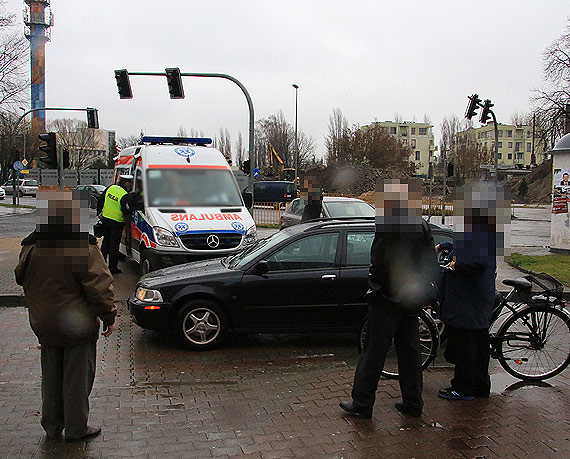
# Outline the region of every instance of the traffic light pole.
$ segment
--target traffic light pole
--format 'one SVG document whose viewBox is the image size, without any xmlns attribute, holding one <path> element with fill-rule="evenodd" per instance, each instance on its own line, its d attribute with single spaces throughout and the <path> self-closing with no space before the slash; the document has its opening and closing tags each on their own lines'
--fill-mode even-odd
<svg viewBox="0 0 570 459">
<path fill-rule="evenodd" d="M 181 72 L 180 75 L 186 77 L 218 78 L 228 79 L 237 85 L 242 91 L 246 98 L 248 104 L 249 112 L 249 150 L 250 172 L 248 182 L 249 188 L 253 194 L 253 172 L 256 166 L 254 155 L 254 109 L 252 100 L 246 88 L 240 81 L 228 74 L 216 73 L 187 73 Z M 159 76 L 164 77 L 168 74 L 157 72 L 127 72 L 128 75 L 141 76 Z"/>
</svg>

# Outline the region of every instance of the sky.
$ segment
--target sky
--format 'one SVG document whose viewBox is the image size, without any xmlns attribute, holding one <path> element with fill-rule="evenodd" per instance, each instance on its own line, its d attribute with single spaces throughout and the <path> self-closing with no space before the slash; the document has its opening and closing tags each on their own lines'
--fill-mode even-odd
<svg viewBox="0 0 570 459">
<path fill-rule="evenodd" d="M 476 92 L 484 99 L 491 98 L 499 122 L 509 123 L 513 112 L 529 112 L 531 91 L 543 84 L 543 50 L 566 30 L 570 16 L 569 0 L 481 0 L 477 1 L 437 0 L 380 1 L 368 0 L 201 0 L 101 0 L 95 1 L 51 0 L 51 8 L 54 18 L 50 41 L 46 45 L 46 107 L 98 107 L 101 128 L 115 130 L 119 138 L 143 132 L 148 135 L 176 135 L 180 127 L 197 130 L 212 138 L 218 135 L 220 126 L 229 130 L 234 145 L 240 131 L 247 146 L 249 114 L 246 99 L 238 86 L 227 80 L 183 77 L 185 100 L 170 100 L 165 77 L 131 76 L 133 100 L 119 100 L 114 75 L 114 69 L 143 72 L 164 72 L 165 67 L 179 67 L 182 72 L 226 73 L 240 80 L 252 97 L 256 121 L 281 111 L 292 126 L 295 121 L 295 90 L 291 84 L 298 84 L 298 127 L 315 141 L 317 157 L 324 155 L 330 114 L 338 106 L 350 125 L 392 120 L 397 112 L 404 120 L 421 122 L 426 114 L 434 125 L 435 141 L 439 145 L 439 128 L 444 117 L 455 114 L 463 118 L 469 95 Z M 23 0 L 6 0 L 6 10 L 14 13 L 22 31 Z M 61 116 L 55 112 L 47 113 L 48 120 Z"/>
</svg>

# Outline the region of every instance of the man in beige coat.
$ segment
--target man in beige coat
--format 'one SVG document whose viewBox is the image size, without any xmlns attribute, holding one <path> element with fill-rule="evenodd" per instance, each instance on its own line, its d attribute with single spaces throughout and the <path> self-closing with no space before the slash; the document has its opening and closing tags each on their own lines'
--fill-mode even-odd
<svg viewBox="0 0 570 459">
<path fill-rule="evenodd" d="M 88 215 L 87 200 L 83 201 L 77 192 L 38 192 L 38 212 L 39 219 L 36 230 L 23 240 L 19 263 L 15 269 L 16 280 L 24 289 L 31 327 L 38 338 L 41 346 L 42 388 L 42 425 L 49 438 L 59 437 L 65 428 L 65 441 L 83 440 L 94 437 L 101 432 L 100 428 L 88 426 L 89 403 L 88 399 L 94 382 L 96 362 L 96 345 L 102 320 L 104 337 L 112 334 L 116 313 L 112 277 L 93 236 L 88 234 Z"/>
</svg>

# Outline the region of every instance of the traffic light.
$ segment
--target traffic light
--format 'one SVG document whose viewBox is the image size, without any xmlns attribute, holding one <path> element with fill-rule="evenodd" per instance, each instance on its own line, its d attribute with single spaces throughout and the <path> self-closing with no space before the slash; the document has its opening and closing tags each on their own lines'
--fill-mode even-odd
<svg viewBox="0 0 570 459">
<path fill-rule="evenodd" d="M 478 108 L 481 101 L 481 100 L 478 95 L 479 94 L 473 94 L 472 96 L 468 96 L 468 97 L 470 101 L 468 105 L 467 110 L 465 114 L 465 118 L 470 119 L 477 114 L 476 111 Z"/>
<path fill-rule="evenodd" d="M 447 171 L 446 176 L 448 177 L 452 177 L 454 174 L 454 164 L 452 163 L 447 163 Z"/>
<path fill-rule="evenodd" d="M 98 114 L 98 110 L 94 108 L 87 108 L 87 118 L 88 128 L 99 129 Z"/>
<path fill-rule="evenodd" d="M 250 174 L 251 171 L 250 166 L 250 160 L 245 160 L 242 164 L 242 171 L 246 174 Z"/>
<path fill-rule="evenodd" d="M 180 68 L 167 68 L 165 69 L 170 99 L 184 99 L 184 92 L 182 82 Z"/>
<path fill-rule="evenodd" d="M 490 114 L 491 110 L 489 109 L 495 105 L 493 104 L 492 104 L 490 99 L 486 99 L 484 102 L 483 108 L 480 117 L 480 121 L 483 125 L 484 124 L 488 123 L 489 120 L 491 115 Z"/>
<path fill-rule="evenodd" d="M 115 76 L 119 94 L 120 99 L 132 99 L 133 97 L 128 72 L 125 68 L 120 70 L 115 70 Z"/>
<path fill-rule="evenodd" d="M 64 169 L 68 169 L 70 166 L 70 155 L 69 150 L 65 149 L 62 151 L 63 157 L 63 167 Z"/>
<path fill-rule="evenodd" d="M 41 159 L 39 160 L 46 164 L 47 168 L 53 168 L 57 169 L 58 164 L 57 153 L 57 148 L 56 133 L 45 133 L 37 136 L 42 141 L 47 143 L 39 147 L 39 149 L 47 154 L 47 156 L 39 158 Z"/>
</svg>

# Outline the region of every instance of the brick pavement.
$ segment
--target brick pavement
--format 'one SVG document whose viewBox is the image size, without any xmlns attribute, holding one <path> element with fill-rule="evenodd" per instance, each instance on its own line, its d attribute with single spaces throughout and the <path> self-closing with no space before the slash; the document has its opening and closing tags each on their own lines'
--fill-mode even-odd
<svg viewBox="0 0 570 459">
<path fill-rule="evenodd" d="M 98 372 L 91 400 L 91 420 L 94 425 L 103 425 L 103 434 L 91 441 L 71 444 L 46 439 L 39 423 L 40 391 L 39 354 L 36 341 L 27 324 L 27 314 L 24 308 L 0 308 L 0 458 L 23 457 L 85 458 L 114 457 L 156 458 L 221 457 L 280 458 L 290 457 L 365 458 L 383 457 L 412 458 L 570 457 L 570 371 L 541 384 L 519 385 L 499 368 L 493 367 L 493 391 L 490 399 L 479 399 L 472 402 L 453 402 L 437 399 L 437 389 L 446 385 L 451 375 L 451 368 L 439 365 L 425 372 L 425 415 L 421 418 L 407 418 L 392 407 L 399 395 L 397 381 L 381 380 L 373 419 L 369 421 L 343 416 L 337 402 L 349 397 L 357 355 L 353 336 L 240 336 L 232 338 L 225 348 L 209 352 L 189 352 L 177 346 L 171 337 L 143 330 L 130 322 L 123 304 L 118 304 L 120 310 L 116 332 L 108 339 L 100 339 Z"/>
</svg>

